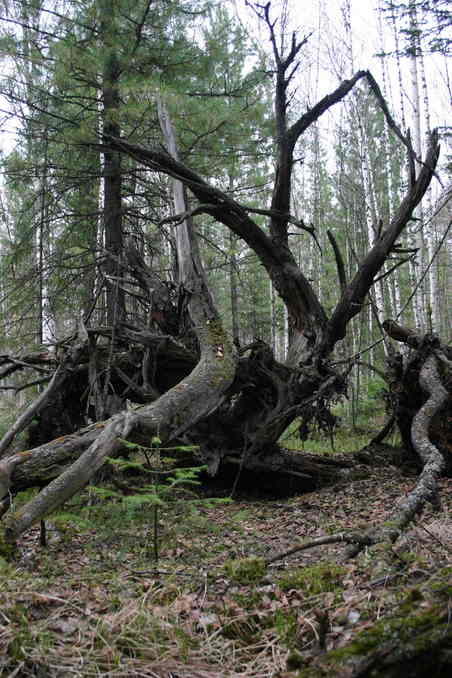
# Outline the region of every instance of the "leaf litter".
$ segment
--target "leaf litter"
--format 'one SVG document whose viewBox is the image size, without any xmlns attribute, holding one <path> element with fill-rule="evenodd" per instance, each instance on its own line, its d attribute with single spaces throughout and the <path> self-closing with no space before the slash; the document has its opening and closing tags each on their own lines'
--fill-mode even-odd
<svg viewBox="0 0 452 678">
<path fill-rule="evenodd" d="M 293 547 L 296 543 L 346 530 L 359 530 L 384 521 L 400 497 L 409 492 L 414 482 L 392 467 L 371 469 L 365 478 L 289 499 L 285 502 L 240 500 L 212 506 L 169 508 L 161 518 L 159 563 L 152 559 L 147 521 L 85 529 L 69 524 L 62 535 L 56 528 L 47 549 L 39 547 L 39 530 L 32 530 L 20 541 L 18 559 L 13 565 L 0 561 L 0 675 L 47 678 L 70 676 L 139 676 L 163 678 L 259 678 L 296 676 L 300 666 L 314 665 L 320 653 L 347 645 L 362 630 L 391 614 L 409 592 L 419 591 L 420 605 L 428 605 L 427 585 L 450 564 L 452 528 L 450 518 L 452 501 L 448 479 L 441 480 L 442 510 L 439 514 L 430 507 L 395 545 L 380 545 L 362 553 L 356 560 L 343 562 L 344 545 L 332 544 L 297 553 L 260 571 L 257 565 L 264 559 Z M 227 563 L 241 563 L 239 571 Z"/>
</svg>

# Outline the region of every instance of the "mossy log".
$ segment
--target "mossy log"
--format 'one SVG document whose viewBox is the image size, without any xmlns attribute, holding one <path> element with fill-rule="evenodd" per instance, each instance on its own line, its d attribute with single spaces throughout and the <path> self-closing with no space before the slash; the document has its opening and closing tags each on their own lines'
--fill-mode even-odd
<svg viewBox="0 0 452 678">
<path fill-rule="evenodd" d="M 328 676 L 339 678 L 444 678 L 452 674 L 452 626 L 450 622 L 447 601 L 407 615 L 403 607 L 396 616 L 382 620 L 370 628 L 359 633 L 350 644 L 322 655 L 308 668 L 302 670 L 297 674 L 297 678 L 322 678 Z"/>
</svg>

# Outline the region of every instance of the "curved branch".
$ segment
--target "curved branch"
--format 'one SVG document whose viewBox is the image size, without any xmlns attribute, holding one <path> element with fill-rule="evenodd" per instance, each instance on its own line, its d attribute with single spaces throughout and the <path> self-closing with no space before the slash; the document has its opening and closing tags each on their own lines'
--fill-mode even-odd
<svg viewBox="0 0 452 678">
<path fill-rule="evenodd" d="M 347 284 L 346 280 L 346 276 L 344 263 L 342 255 L 337 242 L 331 230 L 327 229 L 327 235 L 329 240 L 332 246 L 335 258 L 338 277 L 342 293 L 344 293 Z"/>
<path fill-rule="evenodd" d="M 392 517 L 383 526 L 368 532 L 365 536 L 370 538 L 372 545 L 382 541 L 395 541 L 403 530 L 422 509 L 427 501 L 433 502 L 437 499 L 438 481 L 445 469 L 445 459 L 436 447 L 429 441 L 429 426 L 434 416 L 446 403 L 449 395 L 441 382 L 434 355 L 429 355 L 421 369 L 419 380 L 422 387 L 429 395 L 427 401 L 419 410 L 412 422 L 411 434 L 413 445 L 424 463 L 424 467 L 414 488 L 399 504 Z M 349 550 L 347 555 L 352 558 L 361 550 L 362 546 L 358 545 Z"/>
<path fill-rule="evenodd" d="M 293 149 L 299 137 L 331 107 L 342 100 L 353 88 L 360 79 L 367 77 L 368 71 L 358 71 L 349 79 L 345 80 L 331 93 L 327 95 L 317 103 L 314 107 L 310 109 L 293 124 L 288 130 L 287 135 L 290 144 Z"/>
<path fill-rule="evenodd" d="M 311 285 L 298 266 L 288 247 L 269 237 L 265 233 L 247 214 L 247 208 L 235 201 L 226 193 L 214 188 L 195 172 L 170 156 L 166 151 L 146 148 L 106 134 L 105 138 L 111 148 L 129 155 L 154 170 L 162 172 L 182 182 L 204 206 L 204 211 L 228 227 L 237 235 L 242 238 L 257 255 L 270 276 L 277 291 L 286 304 L 298 330 L 309 329 L 315 334 L 315 329 L 325 327 L 327 320 L 326 315 Z"/>
<path fill-rule="evenodd" d="M 281 552 L 265 560 L 266 565 L 276 562 L 301 551 L 310 549 L 318 546 L 327 545 L 338 543 L 355 544 L 359 544 L 362 548 L 371 544 L 369 537 L 357 534 L 352 534 L 340 533 L 332 535 L 317 538 L 310 541 L 295 546 L 283 552 Z"/>
<path fill-rule="evenodd" d="M 276 261 L 271 240 L 264 232 L 247 214 L 246 209 L 227 194 L 212 186 L 195 172 L 163 150 L 148 148 L 131 143 L 121 138 L 104 135 L 107 144 L 114 150 L 125 153 L 152 169 L 163 173 L 182 182 L 203 205 L 203 211 L 227 226 L 247 243 L 258 255 L 266 265 L 272 265 Z"/>
</svg>

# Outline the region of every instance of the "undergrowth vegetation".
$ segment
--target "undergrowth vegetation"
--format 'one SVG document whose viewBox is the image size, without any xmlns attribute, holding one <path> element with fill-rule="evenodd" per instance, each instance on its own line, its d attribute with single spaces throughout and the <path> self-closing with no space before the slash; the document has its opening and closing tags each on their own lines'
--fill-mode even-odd
<svg viewBox="0 0 452 678">
<path fill-rule="evenodd" d="M 207 500 L 198 484 L 199 468 L 174 469 L 175 451 L 164 451 L 155 446 L 150 450 L 131 448 L 128 460 L 112 460 L 93 484 L 47 521 L 47 547 L 40 546 L 39 527 L 27 534 L 20 542 L 15 563 L 0 560 L 0 676 L 52 677 L 74 676 L 245 677 L 342 675 L 353 652 L 387 641 L 389 625 L 405 638 L 400 620 L 441 616 L 451 594 L 450 542 L 452 536 L 448 500 L 439 514 L 428 509 L 419 525 L 413 525 L 396 545 L 380 545 L 362 553 L 356 560 L 340 562 L 344 551 L 337 545 L 317 547 L 266 566 L 266 559 L 302 541 L 344 530 L 358 529 L 383 520 L 398 497 L 410 490 L 415 480 L 392 468 L 367 469 L 361 479 L 283 501 Z"/>
<path fill-rule="evenodd" d="M 369 442 L 370 438 L 383 426 L 387 419 L 385 399 L 387 395 L 387 388 L 382 378 L 368 380 L 366 388 L 362 388 L 362 394 L 358 401 L 353 398 L 340 400 L 330 409 L 334 419 L 319 423 L 314 420 L 310 425 L 308 437 L 304 440 L 304 436 L 300 434 L 300 420 L 295 420 L 280 438 L 280 444 L 287 449 L 323 455 L 346 454 L 353 453 L 363 449 Z M 387 440 L 392 446 L 400 445 L 400 435 L 395 428 Z"/>
</svg>

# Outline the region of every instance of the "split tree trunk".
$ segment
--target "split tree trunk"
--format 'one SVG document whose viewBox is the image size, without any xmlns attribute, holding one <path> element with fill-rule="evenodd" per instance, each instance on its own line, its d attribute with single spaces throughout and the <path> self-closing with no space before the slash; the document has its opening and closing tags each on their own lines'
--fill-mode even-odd
<svg viewBox="0 0 452 678">
<path fill-rule="evenodd" d="M 14 544 L 18 536 L 35 522 L 43 518 L 84 487 L 91 477 L 103 464 L 107 456 L 115 455 L 122 445 L 122 441 L 138 431 L 148 437 L 157 436 L 164 441 L 171 436 L 179 436 L 217 407 L 221 397 L 234 378 L 236 359 L 211 298 L 200 259 L 189 230 L 189 223 L 180 224 L 177 234 L 181 282 L 188 294 L 188 308 L 200 348 L 200 360 L 190 374 L 152 403 L 138 410 L 125 410 L 100 425 L 96 425 L 69 443 L 69 448 L 88 446 L 78 459 L 45 487 L 36 497 L 6 520 L 4 539 L 8 544 Z M 176 196 L 184 188 L 180 185 L 175 187 Z M 92 440 L 93 432 L 96 437 Z"/>
<path fill-rule="evenodd" d="M 267 25 L 274 54 L 276 81 L 275 103 L 276 147 L 275 181 L 270 209 L 256 209 L 239 203 L 178 160 L 171 125 L 161 109 L 161 121 L 169 152 L 135 145 L 105 130 L 103 152 L 106 158 L 124 152 L 145 166 L 174 178 L 173 193 L 178 214 L 173 217 L 177 229 L 181 291 L 185 294 L 191 323 L 200 351 L 199 361 L 189 375 L 141 409 L 121 412 L 110 419 L 62 441 L 57 441 L 32 452 L 31 458 L 16 471 L 24 473 L 46 455 L 84 450 L 79 460 L 48 485 L 37 498 L 9 519 L 5 536 L 11 542 L 34 521 L 42 517 L 83 486 L 107 456 L 118 450 L 121 438 L 141 434 L 148 436 L 157 435 L 164 441 L 188 433 L 193 440 L 201 442 L 212 472 L 216 470 L 223 459 L 230 458 L 245 469 L 286 469 L 303 477 L 308 474 L 302 458 L 282 453 L 277 444 L 279 437 L 290 423 L 299 417 L 301 436 L 306 435 L 313 420 L 328 428 L 333 424 L 327 403 L 345 390 L 347 372 L 341 375 L 331 366 L 330 357 L 337 342 L 346 337 L 348 323 L 360 312 L 377 276 L 426 191 L 435 170 L 439 152 L 437 132 L 431 134 L 425 159 L 417 174 L 410 142 L 402 134 L 392 118 L 375 80 L 368 71 L 358 71 L 291 124 L 287 115 L 290 96 L 287 92 L 298 65 L 297 56 L 307 39 L 299 41 L 294 33 L 287 55 L 278 48 L 269 4 L 255 8 Z M 359 81 L 366 81 L 373 92 L 392 130 L 408 150 L 411 171 L 411 185 L 390 223 L 383 225 L 371 249 L 359 264 L 354 278 L 343 286 L 337 306 L 329 317 L 289 246 L 288 227 L 291 222 L 313 236 L 313 229 L 291 215 L 291 183 L 296 145 L 303 133 L 333 106 L 344 99 Z M 202 212 L 226 226 L 255 252 L 288 310 L 290 345 L 285 364 L 276 361 L 270 348 L 262 342 L 256 342 L 242 353 L 238 365 L 213 304 L 197 252 L 190 218 Z M 182 184 L 199 202 L 190 213 L 187 209 Z M 260 227 L 250 216 L 254 211 L 268 218 L 268 232 Z M 145 267 L 131 251 L 129 259 L 135 261 L 135 276 L 142 274 Z M 125 374 L 125 383 L 145 391 L 145 384 Z M 115 325 L 109 328 L 112 344 L 119 330 L 131 331 L 129 327 Z M 142 276 L 144 286 L 151 274 Z"/>
</svg>

